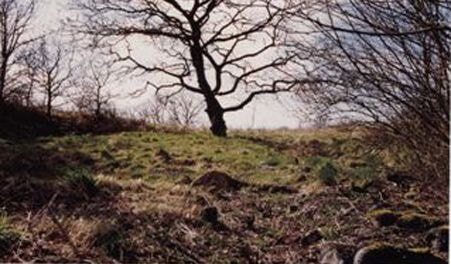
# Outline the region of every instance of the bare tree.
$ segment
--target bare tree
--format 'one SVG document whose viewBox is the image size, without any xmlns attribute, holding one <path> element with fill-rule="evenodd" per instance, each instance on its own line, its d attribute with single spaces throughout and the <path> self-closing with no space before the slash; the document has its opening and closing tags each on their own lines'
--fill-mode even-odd
<svg viewBox="0 0 451 264">
<path fill-rule="evenodd" d="M 111 66 L 107 62 L 103 62 L 92 60 L 90 60 L 84 68 L 84 70 L 78 70 L 84 75 L 79 77 L 79 80 L 75 80 L 73 86 L 80 88 L 73 96 L 73 101 L 79 110 L 83 111 L 87 111 L 93 114 L 94 116 L 99 117 L 107 110 L 111 103 L 111 100 L 116 96 L 110 91 L 111 89 L 110 84 L 113 79 L 114 72 Z"/>
<path fill-rule="evenodd" d="M 168 105 L 168 113 L 169 117 L 168 118 L 170 123 L 180 126 L 185 127 L 191 127 L 195 126 L 198 122 L 199 116 L 201 112 L 203 107 L 203 103 L 191 98 L 187 95 L 182 94 L 175 97 L 170 98 Z"/>
<path fill-rule="evenodd" d="M 11 94 L 15 92 L 15 88 L 17 88 L 20 75 L 17 70 L 17 52 L 28 45 L 35 40 L 27 35 L 35 9 L 35 0 L 0 0 L 0 104 Z"/>
<path fill-rule="evenodd" d="M 99 45 L 109 45 L 119 60 L 131 63 L 130 70 L 145 73 L 151 73 L 154 77 L 148 83 L 159 91 L 168 89 L 183 90 L 201 95 L 204 99 L 213 135 L 226 136 L 227 129 L 224 117 L 225 113 L 239 110 L 247 106 L 256 96 L 281 92 L 291 90 L 297 83 L 285 69 L 294 58 L 284 46 L 285 34 L 281 29 L 286 17 L 286 12 L 292 8 L 291 1 L 249 0 L 200 0 L 184 1 L 176 0 L 156 1 L 136 0 L 132 1 L 112 0 L 108 1 L 98 0 L 82 0 L 75 3 L 82 11 L 84 16 L 82 33 L 94 36 L 95 43 Z M 132 44 L 138 39 L 142 42 L 146 40 L 154 41 L 159 50 L 159 54 L 154 54 L 154 63 L 146 61 L 144 57 L 137 55 Z M 224 101 L 232 105 L 224 106 Z"/>
<path fill-rule="evenodd" d="M 167 107 L 167 98 L 161 97 L 163 96 L 156 95 L 156 96 L 147 102 L 143 105 L 142 109 L 138 110 L 138 113 L 139 117 L 154 125 L 160 125 L 166 123 Z"/>
<path fill-rule="evenodd" d="M 73 68 L 72 64 L 73 62 L 73 52 L 58 41 L 51 45 L 50 42 L 46 40 L 42 40 L 34 52 L 33 65 L 35 79 L 37 84 L 45 98 L 45 104 L 46 114 L 51 117 L 55 102 L 58 98 L 62 97 L 71 84 L 70 80 L 72 76 Z"/>
<path fill-rule="evenodd" d="M 27 107 L 32 107 L 34 103 L 34 97 L 37 87 L 37 81 L 36 77 L 37 71 L 36 50 L 32 47 L 28 47 L 28 48 L 20 52 L 20 55 L 18 55 L 18 67 L 20 67 L 20 71 L 17 72 L 21 74 L 17 81 L 17 88 L 11 97 L 17 97 L 15 98 L 8 98 L 8 99 Z"/>
<path fill-rule="evenodd" d="M 407 1 L 403 0 L 385 1 L 357 1 L 351 0 L 343 1 L 327 0 L 318 4 L 318 11 L 307 13 L 300 9 L 292 15 L 303 21 L 308 21 L 313 32 L 318 32 L 309 49 L 314 51 L 314 60 L 316 67 L 310 74 L 324 78 L 329 81 L 308 89 L 299 90 L 303 100 L 315 103 L 322 112 L 327 112 L 332 115 L 352 115 L 363 120 L 370 120 L 382 125 L 393 134 L 402 138 L 424 160 L 427 155 L 434 156 L 430 160 L 437 163 L 436 153 L 446 153 L 449 140 L 449 109 L 450 31 L 449 22 L 451 7 L 446 1 Z M 304 43 L 301 48 L 305 50 Z"/>
<path fill-rule="evenodd" d="M 142 109 L 138 111 L 138 115 L 152 124 L 157 125 L 175 125 L 185 127 L 192 127 L 198 124 L 200 115 L 203 108 L 203 102 L 189 97 L 190 94 L 179 94 L 168 97 L 156 94 L 153 100 L 147 102 L 143 105 Z"/>
</svg>

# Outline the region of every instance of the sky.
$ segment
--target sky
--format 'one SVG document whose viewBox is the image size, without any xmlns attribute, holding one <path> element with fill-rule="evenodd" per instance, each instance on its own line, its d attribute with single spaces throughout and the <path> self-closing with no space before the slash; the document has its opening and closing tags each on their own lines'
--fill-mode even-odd
<svg viewBox="0 0 451 264">
<path fill-rule="evenodd" d="M 251 128 L 267 128 L 271 129 L 282 128 L 298 128 L 300 124 L 299 118 L 294 113 L 291 107 L 296 105 L 289 95 L 280 95 L 276 97 L 270 95 L 260 97 L 244 109 L 237 112 L 227 113 L 225 117 L 228 127 L 244 129 Z M 40 0 L 36 20 L 36 30 L 57 28 L 60 24 L 61 20 L 67 18 L 70 14 L 66 0 Z M 126 76 L 122 79 L 114 90 L 121 91 L 122 95 L 116 99 L 114 103 L 119 110 L 126 111 L 139 107 L 145 102 L 151 99 L 154 94 L 154 91 L 149 91 L 137 98 L 129 98 L 125 95 L 130 92 L 137 86 L 143 86 L 145 81 Z M 206 114 L 203 114 L 202 122 L 207 125 L 206 118 Z M 138 48 L 145 51 L 147 47 L 143 46 Z"/>
</svg>

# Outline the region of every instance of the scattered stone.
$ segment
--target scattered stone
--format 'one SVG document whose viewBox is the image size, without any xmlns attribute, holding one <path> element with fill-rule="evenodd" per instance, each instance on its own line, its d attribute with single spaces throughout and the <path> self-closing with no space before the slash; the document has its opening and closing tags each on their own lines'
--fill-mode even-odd
<svg viewBox="0 0 451 264">
<path fill-rule="evenodd" d="M 352 264 L 353 262 L 353 258 L 356 250 L 355 247 L 349 245 L 339 244 L 327 244 L 322 247 L 320 257 L 320 264 Z"/>
<path fill-rule="evenodd" d="M 394 213 L 393 211 L 386 209 L 382 209 L 378 210 L 375 210 L 368 213 L 368 215 L 371 219 L 375 226 L 380 227 L 390 226 L 395 224 L 399 217 L 399 214 Z"/>
<path fill-rule="evenodd" d="M 447 252 L 449 248 L 449 230 L 448 226 L 442 226 L 433 229 L 428 232 L 426 239 L 430 245 L 431 248 L 438 251 L 443 252 Z"/>
<path fill-rule="evenodd" d="M 323 237 L 322 233 L 318 230 L 313 230 L 315 231 L 308 232 L 306 236 L 301 239 L 301 245 L 304 247 L 308 247 L 318 242 L 323 239 Z"/>
<path fill-rule="evenodd" d="M 397 221 L 398 228 L 399 227 L 404 229 L 408 229 L 412 231 L 419 232 L 425 231 L 438 226 L 442 223 L 439 219 L 425 215 L 416 213 L 403 213 L 399 218 Z"/>
<path fill-rule="evenodd" d="M 213 224 L 215 224 L 219 223 L 219 212 L 217 208 L 215 207 L 206 207 L 208 208 L 204 208 L 201 213 L 201 217 L 203 221 Z"/>
<path fill-rule="evenodd" d="M 448 263 L 429 252 L 416 251 L 400 248 L 385 244 L 375 244 L 361 249 L 356 253 L 354 260 L 354 264 L 421 264 L 443 264 Z"/>
<path fill-rule="evenodd" d="M 215 171 L 211 171 L 197 179 L 193 182 L 193 186 L 201 186 L 206 187 L 215 192 L 220 191 L 238 191 L 243 187 L 247 186 L 247 184 L 238 180 L 234 179 L 227 174 L 223 172 Z"/>
</svg>

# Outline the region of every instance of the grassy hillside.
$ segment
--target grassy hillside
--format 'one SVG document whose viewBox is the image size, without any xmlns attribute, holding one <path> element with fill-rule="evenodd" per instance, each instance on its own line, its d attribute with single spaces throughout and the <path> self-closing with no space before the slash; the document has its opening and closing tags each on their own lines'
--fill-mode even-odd
<svg viewBox="0 0 451 264">
<path fill-rule="evenodd" d="M 39 138 L 32 141 L 18 143 L 0 139 L 0 261 L 13 261 L 78 262 L 82 261 L 111 262 L 115 260 L 122 262 L 197 263 L 287 263 L 318 263 L 321 249 L 329 243 L 346 245 L 354 249 L 380 242 L 389 243 L 409 248 L 424 248 L 444 258 L 448 255 L 431 246 L 425 234 L 446 222 L 448 209 L 446 198 L 426 188 L 404 173 L 402 167 L 386 152 L 373 150 L 366 143 L 361 130 L 331 128 L 311 131 L 234 131 L 229 138 L 217 138 L 204 131 L 186 132 L 131 132 L 108 135 L 89 135 Z M 391 215 L 397 220 L 382 228 L 380 221 L 381 215 Z"/>
</svg>

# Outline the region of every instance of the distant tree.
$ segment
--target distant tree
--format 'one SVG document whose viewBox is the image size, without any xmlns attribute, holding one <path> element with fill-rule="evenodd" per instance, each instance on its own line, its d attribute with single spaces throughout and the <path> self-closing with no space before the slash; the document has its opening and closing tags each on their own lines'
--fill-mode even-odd
<svg viewBox="0 0 451 264">
<path fill-rule="evenodd" d="M 143 107 L 138 113 L 140 117 L 147 120 L 154 125 L 163 125 L 167 124 L 185 127 L 192 127 L 198 124 L 200 115 L 203 108 L 203 102 L 189 97 L 189 94 L 177 94 L 169 97 L 165 97 L 157 94 L 151 101 L 145 103 Z"/>
<path fill-rule="evenodd" d="M 193 127 L 198 123 L 200 114 L 204 106 L 203 102 L 197 101 L 191 98 L 186 95 L 179 95 L 176 97 L 170 98 L 168 105 L 168 113 L 169 117 L 168 118 L 170 123 L 180 126 L 185 127 Z"/>
<path fill-rule="evenodd" d="M 111 91 L 111 87 L 110 84 L 113 79 L 114 72 L 109 64 L 105 62 L 90 60 L 85 67 L 79 68 L 78 72 L 83 74 L 78 80 L 74 80 L 73 86 L 78 87 L 78 89 L 72 97 L 74 103 L 79 110 L 89 112 L 97 117 L 101 116 L 109 108 L 111 101 L 115 96 Z"/>
<path fill-rule="evenodd" d="M 32 60 L 35 81 L 45 99 L 45 109 L 47 115 L 51 118 L 55 101 L 65 95 L 65 93 L 71 84 L 70 79 L 72 78 L 73 68 L 73 51 L 69 48 L 65 47 L 61 42 L 56 42 L 52 43 L 47 40 L 42 40 L 37 46 L 34 51 Z"/>
<path fill-rule="evenodd" d="M 13 100 L 27 107 L 30 107 L 34 105 L 34 96 L 36 92 L 37 86 L 37 81 L 36 77 L 37 71 L 36 56 L 35 52 L 37 51 L 32 48 L 29 48 L 21 52 L 21 53 L 18 57 L 18 64 L 21 70 L 20 71 L 21 77 L 19 78 L 17 88 L 12 96 L 17 98 Z"/>
<path fill-rule="evenodd" d="M 213 135 L 226 136 L 227 132 L 224 114 L 242 109 L 252 102 L 256 96 L 288 91 L 298 84 L 285 69 L 290 63 L 293 57 L 284 46 L 285 35 L 282 29 L 288 9 L 292 8 L 291 1 L 247 0 L 198 0 L 186 1 L 174 0 L 162 1 L 83 0 L 74 2 L 84 14 L 82 25 L 76 24 L 79 33 L 93 36 L 96 44 L 100 46 L 108 45 L 119 61 L 131 63 L 130 70 L 153 74 L 152 81 L 148 83 L 159 91 L 168 89 L 183 90 L 201 95 L 204 99 Z M 150 62 L 144 57 L 137 56 L 131 44 L 135 38 L 154 41 L 160 52 L 154 55 L 154 63 Z M 224 106 L 221 98 L 233 98 L 226 100 L 233 105 Z M 158 63 L 158 57 L 165 62 Z"/>
<path fill-rule="evenodd" d="M 21 75 L 18 65 L 18 60 L 17 56 L 20 51 L 36 40 L 28 35 L 30 26 L 31 20 L 35 12 L 35 0 L 0 0 L 0 103 L 4 102 L 7 98 L 17 91 L 21 86 L 19 82 Z"/>
<path fill-rule="evenodd" d="M 165 98 L 161 96 L 156 95 L 152 100 L 147 101 L 143 106 L 138 112 L 139 117 L 154 125 L 161 125 L 166 123 L 167 122 L 166 118 L 167 112 L 167 98 Z"/>
</svg>

